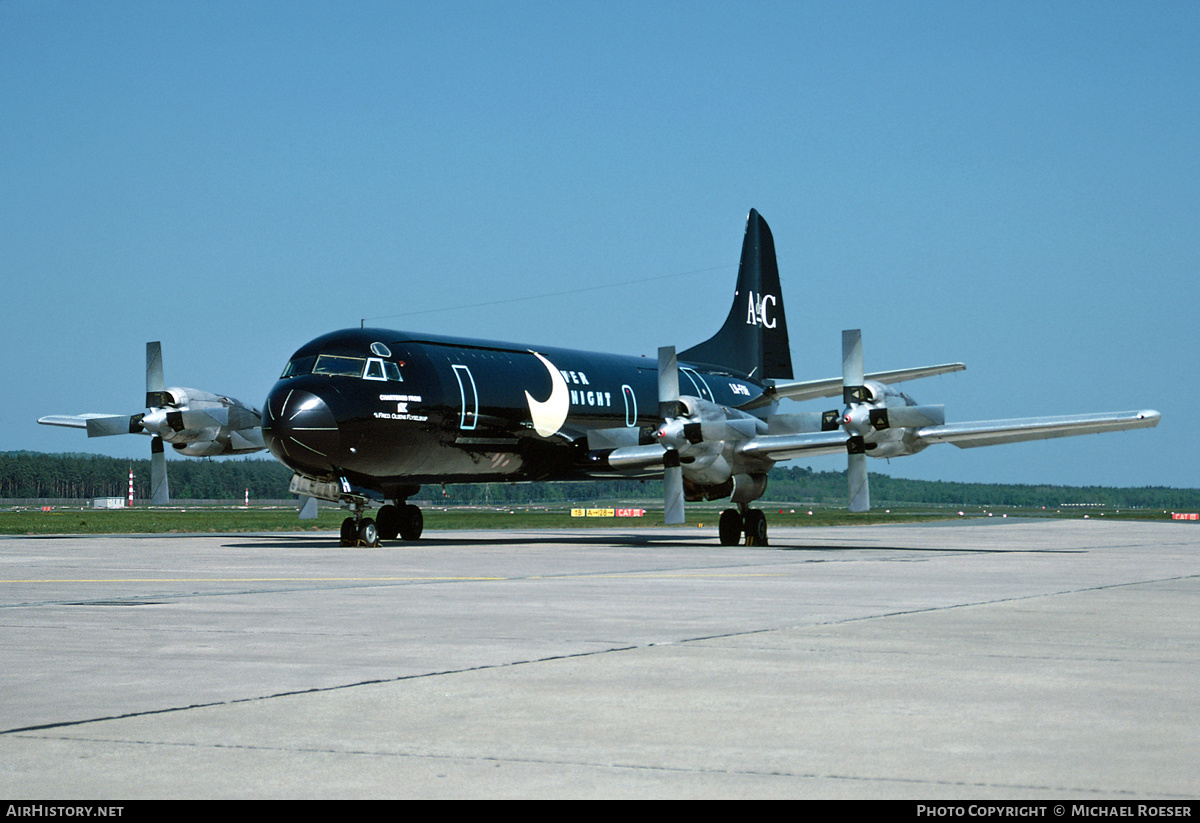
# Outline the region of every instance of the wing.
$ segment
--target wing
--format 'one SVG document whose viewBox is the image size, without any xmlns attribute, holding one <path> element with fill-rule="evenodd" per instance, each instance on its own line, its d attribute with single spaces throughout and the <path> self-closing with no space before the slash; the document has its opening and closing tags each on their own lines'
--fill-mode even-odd
<svg viewBox="0 0 1200 823">
<path fill-rule="evenodd" d="M 750 457 L 764 458 L 779 461 L 795 458 L 839 453 L 846 454 L 848 436 L 840 428 L 832 431 L 791 434 L 766 435 L 753 438 L 738 447 L 738 453 Z"/>
<path fill-rule="evenodd" d="M 1049 417 L 1041 417 L 949 424 L 921 428 L 916 431 L 916 436 L 927 443 L 949 442 L 961 448 L 967 448 L 1131 429 L 1155 427 L 1159 422 L 1160 413 L 1153 410 L 1134 411 Z"/>
<path fill-rule="evenodd" d="M 927 426 L 912 429 L 913 451 L 938 443 L 951 443 L 961 448 L 967 448 L 1151 427 L 1158 425 L 1160 413 L 1153 410 L 984 421 Z M 838 453 L 846 450 L 847 434 L 840 429 L 834 431 L 768 435 L 751 438 L 738 448 L 739 454 L 779 461 L 801 457 Z"/>
</svg>

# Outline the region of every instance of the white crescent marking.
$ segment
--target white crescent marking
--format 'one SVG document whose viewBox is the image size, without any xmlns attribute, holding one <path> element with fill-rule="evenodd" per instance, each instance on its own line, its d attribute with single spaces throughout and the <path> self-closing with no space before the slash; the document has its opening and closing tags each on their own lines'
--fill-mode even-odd
<svg viewBox="0 0 1200 823">
<path fill-rule="evenodd" d="M 565 380 L 560 372 L 547 358 L 536 352 L 530 352 L 543 363 L 550 375 L 552 383 L 552 391 L 549 398 L 543 402 L 536 401 L 527 390 L 525 394 L 530 411 L 534 429 L 538 435 L 548 438 L 554 435 L 560 430 L 568 415 L 569 409 L 569 391 Z"/>
</svg>

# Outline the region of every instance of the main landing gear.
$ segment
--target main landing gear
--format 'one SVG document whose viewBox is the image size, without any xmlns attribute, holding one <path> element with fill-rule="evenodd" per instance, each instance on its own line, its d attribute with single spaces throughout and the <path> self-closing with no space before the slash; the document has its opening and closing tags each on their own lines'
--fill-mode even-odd
<svg viewBox="0 0 1200 823">
<path fill-rule="evenodd" d="M 722 512 L 718 525 L 720 544 L 726 546 L 738 545 L 743 532 L 745 535 L 745 546 L 768 546 L 766 515 L 759 509 L 750 509 L 743 504 L 739 509 L 728 509 Z"/>
<path fill-rule="evenodd" d="M 410 504 L 388 505 L 381 506 L 377 516 L 379 537 L 383 539 L 392 540 L 398 536 L 405 541 L 414 541 L 420 538 L 423 530 L 423 516 L 419 507 Z"/>
<path fill-rule="evenodd" d="M 378 547 L 381 540 L 393 540 L 398 536 L 407 541 L 414 541 L 420 538 L 423 528 L 423 516 L 419 507 L 409 504 L 386 504 L 379 509 L 376 519 L 363 516 L 366 510 L 365 503 L 354 502 L 349 505 L 352 516 L 346 518 L 341 525 L 340 544 L 344 547 Z"/>
</svg>

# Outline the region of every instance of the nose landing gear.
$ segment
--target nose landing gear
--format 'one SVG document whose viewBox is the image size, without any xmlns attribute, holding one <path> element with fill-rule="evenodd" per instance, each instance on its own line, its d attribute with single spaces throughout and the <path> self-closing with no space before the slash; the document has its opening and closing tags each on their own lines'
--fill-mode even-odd
<svg viewBox="0 0 1200 823">
<path fill-rule="evenodd" d="M 361 499 L 353 499 L 344 503 L 352 514 L 342 522 L 340 532 L 340 545 L 344 547 L 376 547 L 380 545 L 378 528 L 374 520 L 363 516 L 367 510 L 366 500 Z"/>
<path fill-rule="evenodd" d="M 361 517 L 361 512 L 359 517 L 347 517 L 341 525 L 340 536 L 340 545 L 344 547 L 376 547 L 380 546 L 378 529 L 374 519 Z"/>
</svg>

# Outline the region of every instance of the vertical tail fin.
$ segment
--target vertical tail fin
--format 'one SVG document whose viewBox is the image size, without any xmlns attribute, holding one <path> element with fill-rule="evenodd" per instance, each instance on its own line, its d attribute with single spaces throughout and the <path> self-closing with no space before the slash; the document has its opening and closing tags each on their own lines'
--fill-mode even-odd
<svg viewBox="0 0 1200 823">
<path fill-rule="evenodd" d="M 751 210 L 748 217 L 733 305 L 724 324 L 714 337 L 678 354 L 680 360 L 727 369 L 758 379 L 768 378 L 793 379 L 790 349 L 773 238 L 767 223 L 756 210 Z"/>
</svg>

